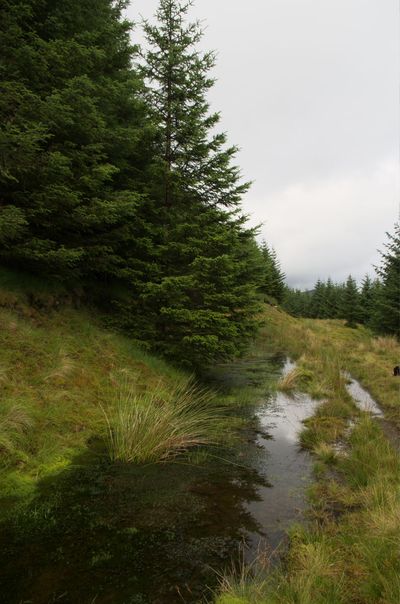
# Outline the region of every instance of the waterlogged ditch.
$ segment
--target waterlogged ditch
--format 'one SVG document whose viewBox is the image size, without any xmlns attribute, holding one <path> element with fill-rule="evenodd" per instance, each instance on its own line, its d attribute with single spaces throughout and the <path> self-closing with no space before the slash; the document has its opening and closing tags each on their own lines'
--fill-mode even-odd
<svg viewBox="0 0 400 604">
<path fill-rule="evenodd" d="M 7 604 L 48 604 L 57 602 L 76 604 L 161 604 L 204 601 L 212 597 L 210 590 L 217 582 L 216 572 L 221 571 L 237 557 L 240 543 L 245 539 L 251 554 L 255 552 L 261 540 L 274 550 L 284 539 L 287 526 L 300 517 L 305 505 L 304 487 L 311 477 L 311 457 L 299 447 L 297 437 L 302 421 L 313 413 L 316 404 L 303 394 L 290 397 L 272 391 L 271 384 L 291 366 L 280 357 L 264 357 L 215 369 L 209 379 L 226 391 L 239 392 L 245 388 L 247 400 L 253 391 L 254 401 L 241 407 L 244 418 L 254 414 L 254 429 L 245 430 L 241 443 L 233 448 L 214 450 L 206 465 L 184 461 L 139 467 L 105 462 L 99 443 L 93 443 L 89 451 L 60 475 L 40 482 L 37 499 L 28 506 L 20 506 L 1 530 L 0 602 Z"/>
</svg>

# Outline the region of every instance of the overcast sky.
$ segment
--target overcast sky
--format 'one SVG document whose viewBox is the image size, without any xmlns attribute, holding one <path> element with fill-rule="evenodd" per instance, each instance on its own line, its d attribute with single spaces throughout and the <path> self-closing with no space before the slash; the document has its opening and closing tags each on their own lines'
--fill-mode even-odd
<svg viewBox="0 0 400 604">
<path fill-rule="evenodd" d="M 255 182 L 243 201 L 244 210 L 250 214 L 252 223 L 263 223 L 261 234 L 275 248 L 290 285 L 308 288 L 320 277 L 341 281 L 351 272 L 358 280 L 380 260 L 377 251 L 386 240 L 385 231 L 392 231 L 399 214 L 400 185 L 399 146 L 400 24 L 398 0 L 232 0 L 197 0 L 191 15 L 204 21 L 206 29 L 202 47 L 217 50 L 216 83 L 209 97 L 213 110 L 222 111 L 221 129 L 227 131 L 230 143 L 239 145 L 241 149 L 237 159 L 246 180 Z M 134 0 L 128 12 L 128 17 L 138 22 L 141 15 L 149 19 L 155 11 L 158 0 Z"/>
</svg>

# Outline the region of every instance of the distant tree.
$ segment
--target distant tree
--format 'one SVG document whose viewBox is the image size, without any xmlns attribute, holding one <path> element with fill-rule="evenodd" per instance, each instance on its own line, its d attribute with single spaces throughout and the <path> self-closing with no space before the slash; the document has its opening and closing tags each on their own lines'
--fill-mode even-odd
<svg viewBox="0 0 400 604">
<path fill-rule="evenodd" d="M 377 303 L 378 293 L 380 289 L 380 282 L 377 280 L 372 280 L 368 274 L 364 278 L 361 285 L 360 299 L 361 307 L 361 318 L 363 323 L 368 326 L 371 326 L 376 309 Z"/>
<path fill-rule="evenodd" d="M 341 313 L 346 322 L 347 327 L 355 328 L 361 320 L 362 316 L 360 302 L 360 294 L 356 282 L 351 275 L 347 279 L 343 294 L 342 303 L 342 309 Z"/>
<path fill-rule="evenodd" d="M 381 287 L 377 297 L 376 309 L 372 320 L 376 329 L 384 333 L 393 334 L 400 338 L 400 223 L 395 223 L 394 234 L 386 233 L 389 241 L 385 244 L 386 252 L 381 252 L 381 265 L 376 269 L 378 274 L 381 279 Z"/>
<path fill-rule="evenodd" d="M 314 318 L 325 318 L 326 314 L 326 287 L 325 283 L 318 279 L 315 285 L 314 289 L 312 293 L 311 310 L 311 316 Z"/>
<path fill-rule="evenodd" d="M 339 294 L 337 285 L 334 284 L 331 278 L 328 278 L 325 289 L 325 317 L 331 319 L 337 318 L 339 313 Z"/>
<path fill-rule="evenodd" d="M 282 302 L 284 297 L 285 289 L 285 276 L 282 270 L 276 253 L 274 249 L 269 247 L 265 241 L 261 245 L 261 251 L 263 262 L 263 275 L 260 290 L 265 294 L 273 298 L 278 302 Z"/>
<path fill-rule="evenodd" d="M 308 291 L 302 291 L 298 289 L 293 289 L 286 286 L 285 288 L 283 302 L 283 308 L 290 314 L 297 317 L 311 317 L 311 309 L 312 293 Z"/>
</svg>

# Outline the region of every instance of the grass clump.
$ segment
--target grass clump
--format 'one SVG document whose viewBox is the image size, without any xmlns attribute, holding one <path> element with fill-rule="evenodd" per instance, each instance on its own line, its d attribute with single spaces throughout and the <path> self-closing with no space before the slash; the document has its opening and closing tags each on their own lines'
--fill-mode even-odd
<svg viewBox="0 0 400 604">
<path fill-rule="evenodd" d="M 107 449 L 111 460 L 139 464 L 166 461 L 192 448 L 216 443 L 218 423 L 221 418 L 219 411 L 210 404 L 212 396 L 208 391 L 199 389 L 190 381 L 166 393 L 160 387 L 147 392 L 138 392 L 134 384 L 123 385 L 117 393 L 117 401 L 112 405 L 110 410 L 104 410 L 107 426 Z"/>
<path fill-rule="evenodd" d="M 305 385 L 311 381 L 312 377 L 311 372 L 304 368 L 299 366 L 294 368 L 285 375 L 280 379 L 277 385 L 278 390 L 287 393 L 292 393 L 297 390 L 304 390 Z"/>
<path fill-rule="evenodd" d="M 18 450 L 19 445 L 25 434 L 28 433 L 34 424 L 33 419 L 22 405 L 17 403 L 13 404 L 8 404 L 4 400 L 0 410 L 0 452 L 3 463 L 7 460 L 16 455 Z"/>
</svg>

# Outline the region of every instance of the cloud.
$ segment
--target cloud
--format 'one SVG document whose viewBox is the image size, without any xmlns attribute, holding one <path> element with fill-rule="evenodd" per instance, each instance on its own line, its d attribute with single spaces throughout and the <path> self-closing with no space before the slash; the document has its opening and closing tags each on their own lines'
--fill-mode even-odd
<svg viewBox="0 0 400 604">
<path fill-rule="evenodd" d="M 366 272 L 373 273 L 372 265 L 378 263 L 380 257 L 377 248 L 382 249 L 386 232 L 391 231 L 398 216 L 399 169 L 396 162 L 389 159 L 377 165 L 369 174 L 358 172 L 344 178 L 296 184 L 258 200 L 250 199 L 245 204 L 245 209 L 252 212 L 251 222 L 264 221 L 261 235 L 275 247 L 290 284 L 300 288 L 312 286 L 318 278 L 325 278 L 329 276 L 338 281 L 344 280 L 350 273 L 359 280 Z"/>
</svg>

